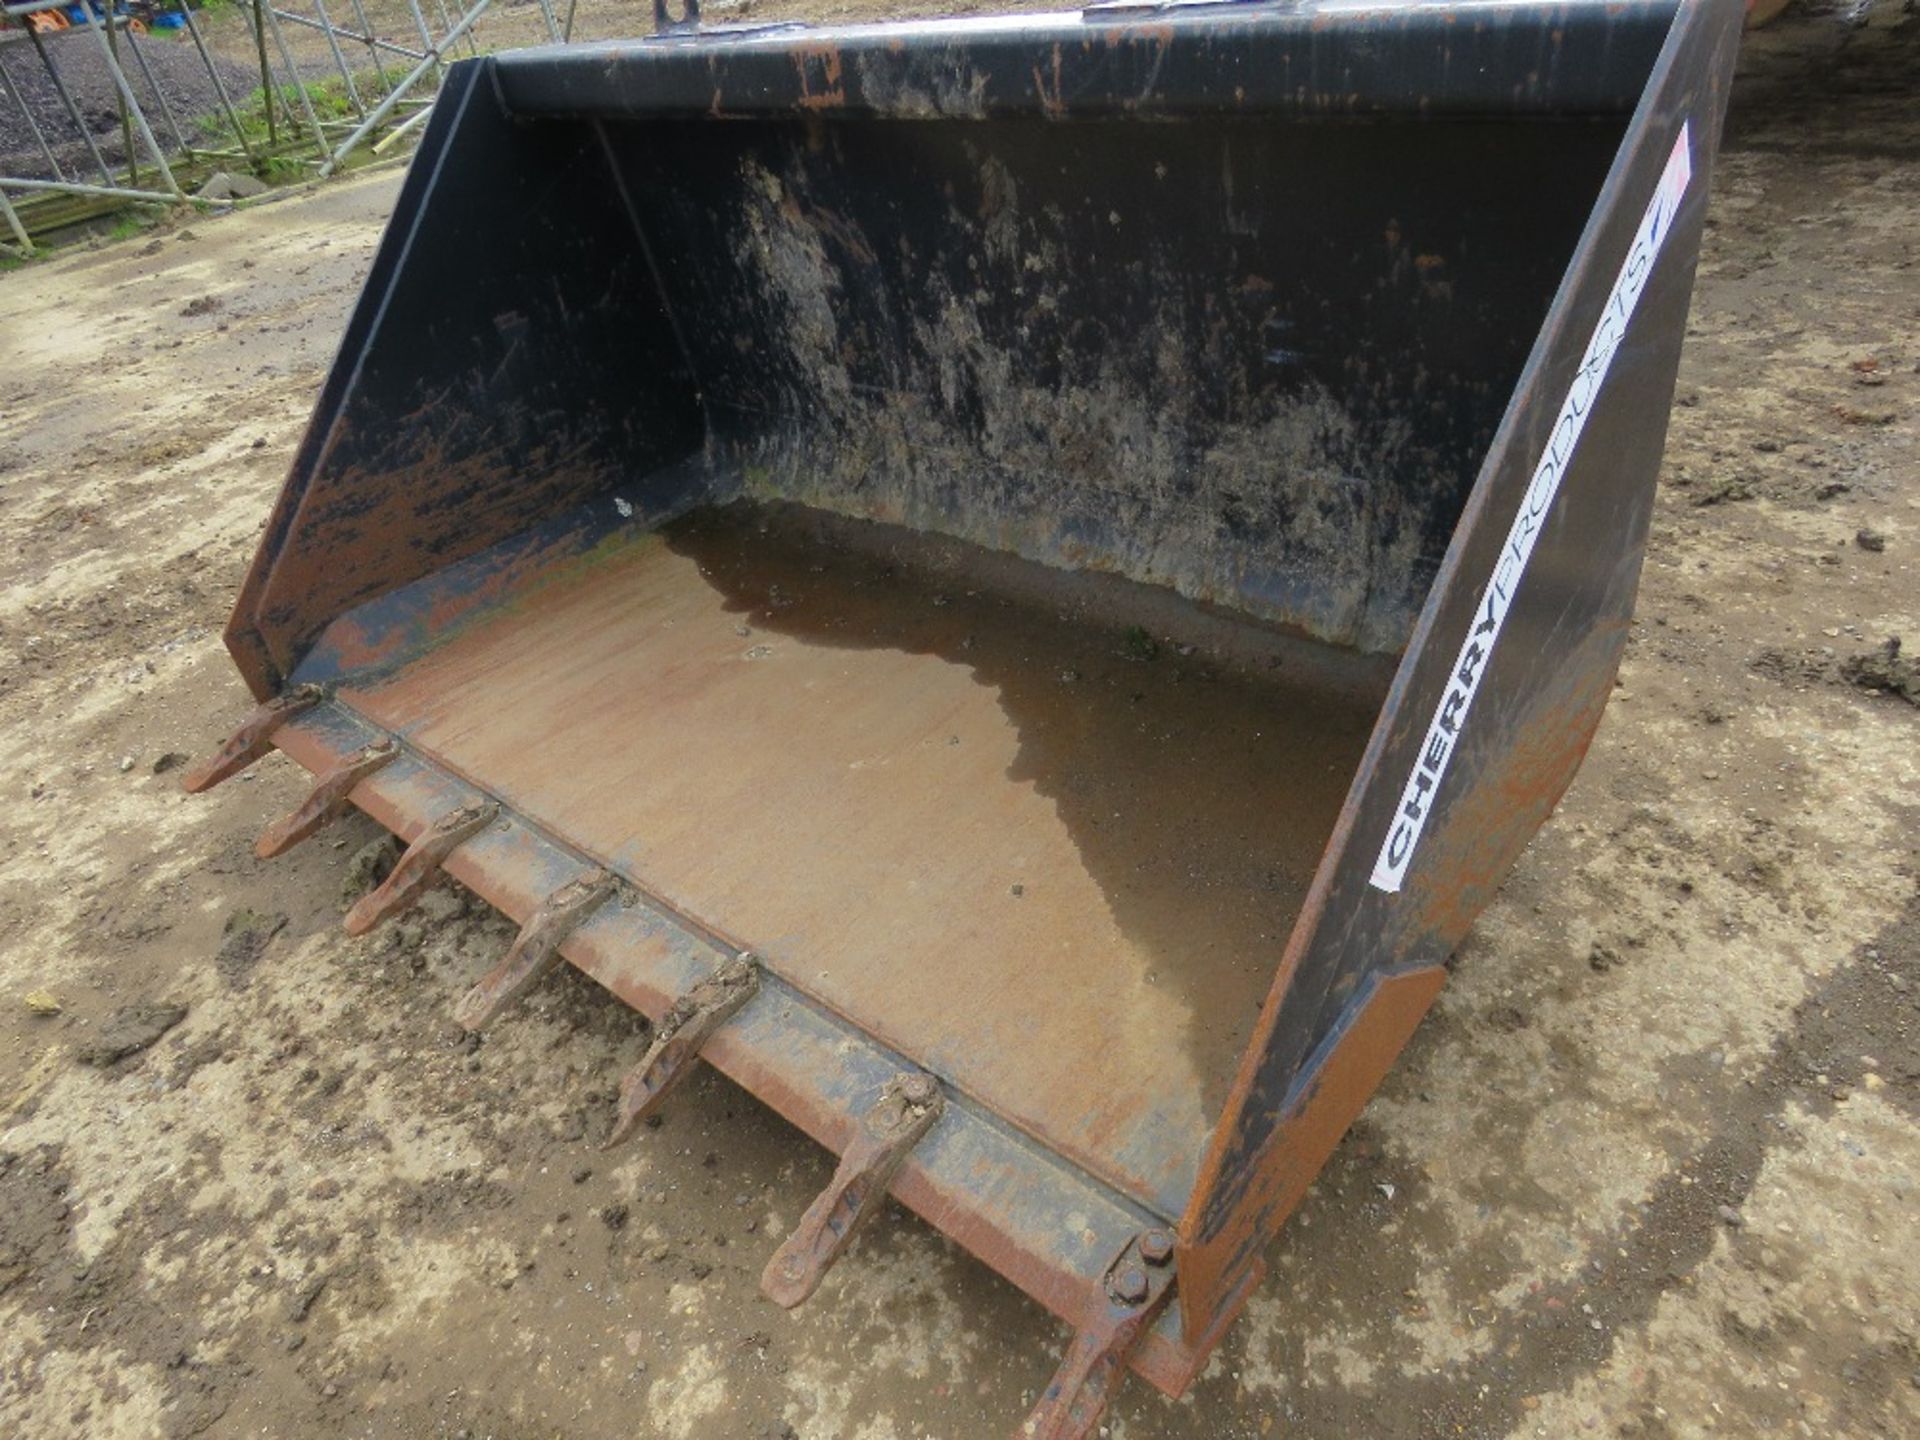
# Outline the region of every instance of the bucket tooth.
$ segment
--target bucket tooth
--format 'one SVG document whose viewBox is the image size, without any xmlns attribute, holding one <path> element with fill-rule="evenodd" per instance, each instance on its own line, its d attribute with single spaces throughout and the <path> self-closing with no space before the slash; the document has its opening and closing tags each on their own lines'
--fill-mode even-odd
<svg viewBox="0 0 1920 1440">
<path fill-rule="evenodd" d="M 1130 1353 L 1172 1293 L 1174 1277 L 1172 1263 L 1173 1241 L 1170 1232 L 1154 1229 L 1136 1235 L 1104 1273 L 1100 1290 L 1090 1303 L 1090 1311 L 1037 1404 L 1016 1435 L 1016 1440 L 1088 1440 L 1099 1432 L 1100 1422 L 1125 1371 Z"/>
<path fill-rule="evenodd" d="M 274 858 L 331 823 L 346 806 L 350 793 L 361 781 L 390 763 L 400 753 L 397 743 L 389 737 L 368 745 L 343 759 L 318 779 L 307 797 L 297 808 L 268 827 L 258 839 L 255 849 L 258 859 Z"/>
<path fill-rule="evenodd" d="M 879 1208 L 901 1163 L 944 1111 L 944 1094 L 935 1078 L 917 1070 L 897 1074 L 885 1087 L 878 1102 L 864 1116 L 857 1136 L 842 1156 L 833 1177 L 768 1264 L 761 1278 L 761 1291 L 784 1308 L 793 1308 L 811 1296 L 832 1264 L 845 1252 L 863 1223 Z"/>
<path fill-rule="evenodd" d="M 210 758 L 189 770 L 181 782 L 186 793 L 201 793 L 246 768 L 267 752 L 278 729 L 288 721 L 321 701 L 326 693 L 319 685 L 303 684 L 259 705 Z"/>
<path fill-rule="evenodd" d="M 381 886 L 360 899 L 347 914 L 344 924 L 349 935 L 360 935 L 413 904 L 435 880 L 445 859 L 453 850 L 492 823 L 499 815 L 499 806 L 491 801 L 465 805 L 445 814 L 412 842 Z"/>
<path fill-rule="evenodd" d="M 624 1143 L 691 1070 L 693 1062 L 711 1034 L 758 992 L 759 969 L 751 954 L 741 954 L 722 965 L 715 973 L 675 1001 L 655 1027 L 651 1044 L 642 1059 L 623 1077 L 618 1116 L 603 1149 Z"/>
<path fill-rule="evenodd" d="M 560 964 L 559 946 L 614 893 L 617 883 L 611 873 L 595 868 L 551 892 L 524 925 L 503 959 L 460 1000 L 455 1012 L 456 1022 L 469 1031 L 480 1031 Z"/>
</svg>

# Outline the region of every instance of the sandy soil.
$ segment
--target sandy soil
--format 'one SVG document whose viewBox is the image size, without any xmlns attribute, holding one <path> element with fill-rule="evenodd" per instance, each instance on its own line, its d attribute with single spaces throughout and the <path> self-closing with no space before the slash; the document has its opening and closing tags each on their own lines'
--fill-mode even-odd
<svg viewBox="0 0 1920 1440">
<path fill-rule="evenodd" d="M 643 1144 L 598 1153 L 615 1078 L 643 1046 L 644 1022 L 582 979 L 557 979 L 480 1044 L 453 1029 L 451 1002 L 507 945 L 508 927 L 450 890 L 375 941 L 349 942 L 338 926 L 350 858 L 377 834 L 357 820 L 266 866 L 250 843 L 305 787 L 281 760 L 196 801 L 176 792 L 178 757 L 204 754 L 245 707 L 216 635 L 398 184 L 388 173 L 9 273 L 0 287 L 0 1325 L 0 1433 L 25 1436 L 962 1437 L 1003 1434 L 1047 1377 L 1065 1336 L 1049 1318 L 916 1221 L 886 1218 L 792 1317 L 758 1297 L 763 1258 L 829 1174 L 828 1158 L 730 1085 L 703 1074 Z M 1114 1437 L 1909 1435 L 1920 1432 L 1920 713 L 1872 665 L 1888 635 L 1920 639 L 1920 294 L 1920 24 L 1883 4 L 1863 30 L 1792 18 L 1751 45 L 1720 170 L 1633 646 L 1591 761 L 1460 954 L 1449 990 L 1272 1255 L 1274 1272 L 1191 1396 L 1172 1404 L 1134 1383 L 1110 1418 Z"/>
</svg>

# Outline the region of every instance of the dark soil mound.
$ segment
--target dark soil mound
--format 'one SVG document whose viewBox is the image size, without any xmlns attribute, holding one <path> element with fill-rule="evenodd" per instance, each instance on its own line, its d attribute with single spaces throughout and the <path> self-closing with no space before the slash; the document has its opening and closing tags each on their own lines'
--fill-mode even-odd
<svg viewBox="0 0 1920 1440">
<path fill-rule="evenodd" d="M 30 178 L 55 178 L 46 154 L 50 149 L 68 178 L 97 183 L 100 178 L 81 133 L 24 31 L 0 31 L 0 173 Z M 157 140 L 170 155 L 180 149 L 180 136 L 195 144 L 211 143 L 223 128 L 219 92 L 205 62 L 184 33 L 137 35 L 127 32 L 116 36 L 121 66 Z M 98 35 L 76 27 L 44 37 L 45 51 L 93 140 L 110 166 L 124 162 L 125 154 L 116 93 Z M 258 88 L 258 74 L 217 56 L 213 60 L 229 96 L 237 103 Z M 136 156 L 144 163 L 150 158 L 135 131 Z M 167 120 L 169 107 L 180 132 Z"/>
</svg>

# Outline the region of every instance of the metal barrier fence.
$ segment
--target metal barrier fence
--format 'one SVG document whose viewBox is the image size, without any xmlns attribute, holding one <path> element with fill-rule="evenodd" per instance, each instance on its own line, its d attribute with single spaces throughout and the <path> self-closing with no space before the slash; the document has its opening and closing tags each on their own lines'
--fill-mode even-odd
<svg viewBox="0 0 1920 1440">
<path fill-rule="evenodd" d="M 477 0 L 458 12 L 440 0 L 214 0 L 199 10 L 200 0 L 13 0 L 0 6 L 0 113 L 0 174 L 0 249 L 31 256 L 38 235 L 139 202 L 175 203 L 193 198 L 224 206 L 260 188 L 259 176 L 331 175 L 365 145 L 380 153 L 414 133 L 427 116 L 446 61 L 504 43 L 558 42 L 571 36 L 573 5 L 562 19 L 551 0 L 520 4 L 496 37 L 476 35 L 496 0 Z"/>
</svg>

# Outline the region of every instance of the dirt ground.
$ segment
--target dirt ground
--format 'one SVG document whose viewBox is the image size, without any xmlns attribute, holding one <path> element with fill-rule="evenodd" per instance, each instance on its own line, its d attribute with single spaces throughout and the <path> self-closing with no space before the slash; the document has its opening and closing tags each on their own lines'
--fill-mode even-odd
<svg viewBox="0 0 1920 1440">
<path fill-rule="evenodd" d="M 1047 1378 L 1066 1336 L 1048 1316 L 915 1220 L 884 1218 L 800 1312 L 779 1312 L 755 1288 L 764 1257 L 829 1175 L 828 1157 L 731 1085 L 703 1073 L 642 1144 L 598 1152 L 616 1078 L 643 1048 L 645 1022 L 569 971 L 477 1044 L 452 1026 L 452 1001 L 508 944 L 509 927 L 450 889 L 379 939 L 349 941 L 338 926 L 350 858 L 377 835 L 361 820 L 265 865 L 251 841 L 306 788 L 280 759 L 199 800 L 177 793 L 180 757 L 205 755 L 246 704 L 216 636 L 398 188 L 389 171 L 0 276 L 0 1348 L 0 1434 L 34 1436 L 954 1438 L 1005 1434 Z M 1633 644 L 1590 761 L 1462 952 L 1443 999 L 1272 1253 L 1273 1272 L 1192 1394 L 1174 1404 L 1134 1382 L 1109 1418 L 1112 1437 L 1911 1436 L 1920 1429 L 1920 714 L 1881 645 L 1920 637 L 1920 20 L 1884 3 L 1859 27 L 1793 16 L 1750 43 L 1722 156 Z"/>
</svg>

